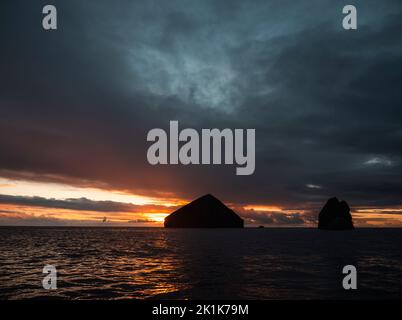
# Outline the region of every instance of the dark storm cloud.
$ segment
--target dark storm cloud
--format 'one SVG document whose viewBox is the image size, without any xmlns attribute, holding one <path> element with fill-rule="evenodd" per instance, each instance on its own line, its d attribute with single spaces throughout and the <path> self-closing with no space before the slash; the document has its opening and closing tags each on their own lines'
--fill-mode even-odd
<svg viewBox="0 0 402 320">
<path fill-rule="evenodd" d="M 224 200 L 235 203 L 268 203 L 300 205 L 314 205 L 334 194 L 355 205 L 401 205 L 402 121 L 402 45 L 400 38 L 402 27 L 402 6 L 400 1 L 357 1 L 359 28 L 356 32 L 341 29 L 342 4 L 334 1 L 155 1 L 92 1 L 54 1 L 59 13 L 59 30 L 47 33 L 41 29 L 41 9 L 45 2 L 7 1 L 2 3 L 0 36 L 2 41 L 0 88 L 0 168 L 2 175 L 11 177 L 28 171 L 37 180 L 51 176 L 145 194 L 173 194 L 189 198 L 212 192 Z M 233 167 L 209 166 L 200 167 L 168 166 L 151 167 L 146 160 L 146 133 L 154 127 L 167 128 L 169 120 L 179 120 L 182 127 L 209 128 L 256 128 L 256 173 L 251 177 L 237 177 Z M 310 183 L 322 188 L 308 188 Z"/>
</svg>

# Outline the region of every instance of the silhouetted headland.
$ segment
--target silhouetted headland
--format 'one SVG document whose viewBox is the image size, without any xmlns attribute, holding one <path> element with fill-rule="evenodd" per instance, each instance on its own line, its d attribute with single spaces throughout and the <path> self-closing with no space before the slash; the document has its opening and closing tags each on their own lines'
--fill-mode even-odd
<svg viewBox="0 0 402 320">
<path fill-rule="evenodd" d="M 340 201 L 335 197 L 330 198 L 321 210 L 319 214 L 319 219 L 318 228 L 328 230 L 353 230 L 354 228 L 352 218 L 348 204 L 344 201 Z"/>
<path fill-rule="evenodd" d="M 218 199 L 208 193 L 207 195 L 203 196 L 180 208 L 165 218 L 164 225 L 167 228 L 244 228 L 244 221 L 234 211 L 230 209 Z"/>
</svg>

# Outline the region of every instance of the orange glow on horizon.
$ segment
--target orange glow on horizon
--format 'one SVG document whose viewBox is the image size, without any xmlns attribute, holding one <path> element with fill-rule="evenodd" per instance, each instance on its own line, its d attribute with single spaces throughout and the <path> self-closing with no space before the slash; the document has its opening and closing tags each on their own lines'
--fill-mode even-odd
<svg viewBox="0 0 402 320">
<path fill-rule="evenodd" d="M 40 204 L 36 205 L 12 204 L 0 203 L 0 218 L 4 221 L 15 221 L 15 219 L 30 221 L 38 221 L 69 222 L 102 223 L 105 217 L 108 223 L 123 223 L 132 225 L 145 224 L 158 224 L 163 223 L 165 217 L 171 213 L 175 208 L 188 202 L 178 198 L 169 199 L 141 196 L 113 190 L 105 190 L 96 188 L 71 186 L 66 184 L 41 182 L 21 180 L 13 180 L 0 177 L 0 194 L 13 196 L 28 197 L 39 197 L 50 200 L 64 200 L 85 198 L 91 201 L 108 201 L 120 203 L 131 204 L 138 207 L 133 207 L 134 212 L 122 212 L 98 211 L 47 207 Z"/>
<path fill-rule="evenodd" d="M 168 213 L 149 213 L 144 215 L 151 220 L 156 222 L 163 223 L 165 218 L 170 214 Z"/>
<path fill-rule="evenodd" d="M 116 190 L 106 190 L 97 188 L 85 187 L 79 187 L 58 183 L 39 182 L 20 180 L 13 180 L 0 177 L 0 194 L 3 194 L 15 196 L 21 196 L 50 198 L 59 199 L 86 198 L 95 201 L 112 201 L 137 205 L 158 204 L 166 206 L 177 206 L 184 202 L 180 199 L 163 199 L 132 194 Z"/>
<path fill-rule="evenodd" d="M 23 222 L 23 220 L 34 222 L 35 221 L 50 222 L 48 221 L 56 222 L 87 223 L 106 226 L 109 224 L 122 224 L 135 226 L 138 225 L 160 224 L 169 213 L 142 213 L 120 212 L 105 212 L 63 209 L 25 206 L 24 205 L 0 204 L 0 221 L 12 221 L 19 220 Z M 102 222 L 105 217 L 108 223 Z"/>
<path fill-rule="evenodd" d="M 27 197 L 40 197 L 49 201 L 60 200 L 67 200 L 67 207 L 70 209 L 47 206 L 46 201 L 42 204 L 40 200 L 33 205 L 27 204 L 16 204 L 0 203 L 0 225 L 13 225 L 13 223 L 42 223 L 70 224 L 89 223 L 97 225 L 122 225 L 137 226 L 141 225 L 154 226 L 160 226 L 166 217 L 178 207 L 189 202 L 170 194 L 171 198 L 142 196 L 114 190 L 108 190 L 96 188 L 71 186 L 65 184 L 6 179 L 0 177 L 0 194 L 5 195 Z M 358 207 L 351 211 L 356 226 L 389 227 L 402 227 L 402 207 L 389 208 L 373 207 Z M 68 206 L 71 199 L 78 199 L 85 198 L 91 201 L 102 203 L 107 201 L 134 205 L 126 207 L 122 205 L 123 211 L 110 211 L 107 206 L 98 211 L 84 210 Z M 237 206 L 238 211 L 241 215 L 242 210 L 252 210 L 257 212 L 261 215 L 273 213 L 280 213 L 284 215 L 295 213 L 300 214 L 311 214 L 310 210 L 294 209 L 273 205 L 260 204 L 256 205 L 249 204 L 244 206 Z M 236 208 L 236 203 L 232 205 Z"/>
<path fill-rule="evenodd" d="M 266 212 L 281 212 L 282 210 L 283 209 L 277 206 L 273 206 L 257 205 L 248 205 L 244 207 L 242 207 L 246 210 L 250 210 Z"/>
<path fill-rule="evenodd" d="M 13 225 L 13 222 L 19 222 L 28 221 L 27 225 L 36 221 L 50 221 L 69 224 L 92 224 L 104 226 L 111 225 L 142 226 L 159 226 L 163 225 L 164 220 L 171 212 L 167 206 L 166 212 L 156 211 L 151 208 L 148 211 L 145 205 L 142 212 L 106 212 L 63 209 L 40 207 L 36 207 L 25 205 L 0 204 L 0 225 Z M 402 227 L 402 214 L 384 213 L 377 213 L 372 212 L 368 213 L 352 212 L 354 222 L 357 227 Z M 105 216 L 108 223 L 101 223 Z M 282 210 L 283 214 L 286 215 L 287 210 Z M 264 207 L 268 209 L 273 207 Z M 386 211 L 392 209 L 383 209 Z"/>
</svg>

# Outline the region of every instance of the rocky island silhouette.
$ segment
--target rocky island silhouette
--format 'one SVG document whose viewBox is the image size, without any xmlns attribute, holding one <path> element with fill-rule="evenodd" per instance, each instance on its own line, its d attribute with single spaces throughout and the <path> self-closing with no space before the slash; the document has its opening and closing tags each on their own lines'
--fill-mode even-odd
<svg viewBox="0 0 402 320">
<path fill-rule="evenodd" d="M 354 228 L 349 206 L 345 201 L 340 201 L 335 197 L 329 199 L 320 212 L 319 215 L 318 229 L 331 230 L 353 230 Z"/>
<path fill-rule="evenodd" d="M 167 228 L 244 228 L 244 220 L 241 218 L 232 210 L 211 194 L 207 194 L 199 198 L 180 208 L 165 218 L 164 225 Z"/>
<path fill-rule="evenodd" d="M 244 228 L 244 220 L 213 195 L 207 194 L 191 202 L 175 211 L 165 218 L 164 223 L 165 228 Z M 327 230 L 353 230 L 354 228 L 352 217 L 350 213 L 350 208 L 346 201 L 339 201 L 336 197 L 332 197 L 326 203 L 321 210 L 318 216 L 318 229 Z M 259 226 L 261 229 L 263 226 Z"/>
</svg>

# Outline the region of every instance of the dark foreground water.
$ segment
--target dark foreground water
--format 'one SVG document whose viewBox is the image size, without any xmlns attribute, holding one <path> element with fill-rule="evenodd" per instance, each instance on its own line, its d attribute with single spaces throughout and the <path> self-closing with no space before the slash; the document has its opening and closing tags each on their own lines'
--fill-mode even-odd
<svg viewBox="0 0 402 320">
<path fill-rule="evenodd" d="M 354 231 L 338 232 L 321 231 L 313 229 L 252 229 L 232 230 L 190 229 L 184 230 L 143 228 L 0 228 L 0 299 L 19 299 L 56 297 L 66 299 L 115 299 L 126 298 L 205 299 L 371 299 L 402 298 L 402 229 L 363 229 Z M 342 288 L 342 267 L 351 264 L 358 268 L 358 290 L 346 291 Z M 42 288 L 42 270 L 45 264 L 56 265 L 58 272 L 58 289 L 50 291 Z"/>
</svg>

